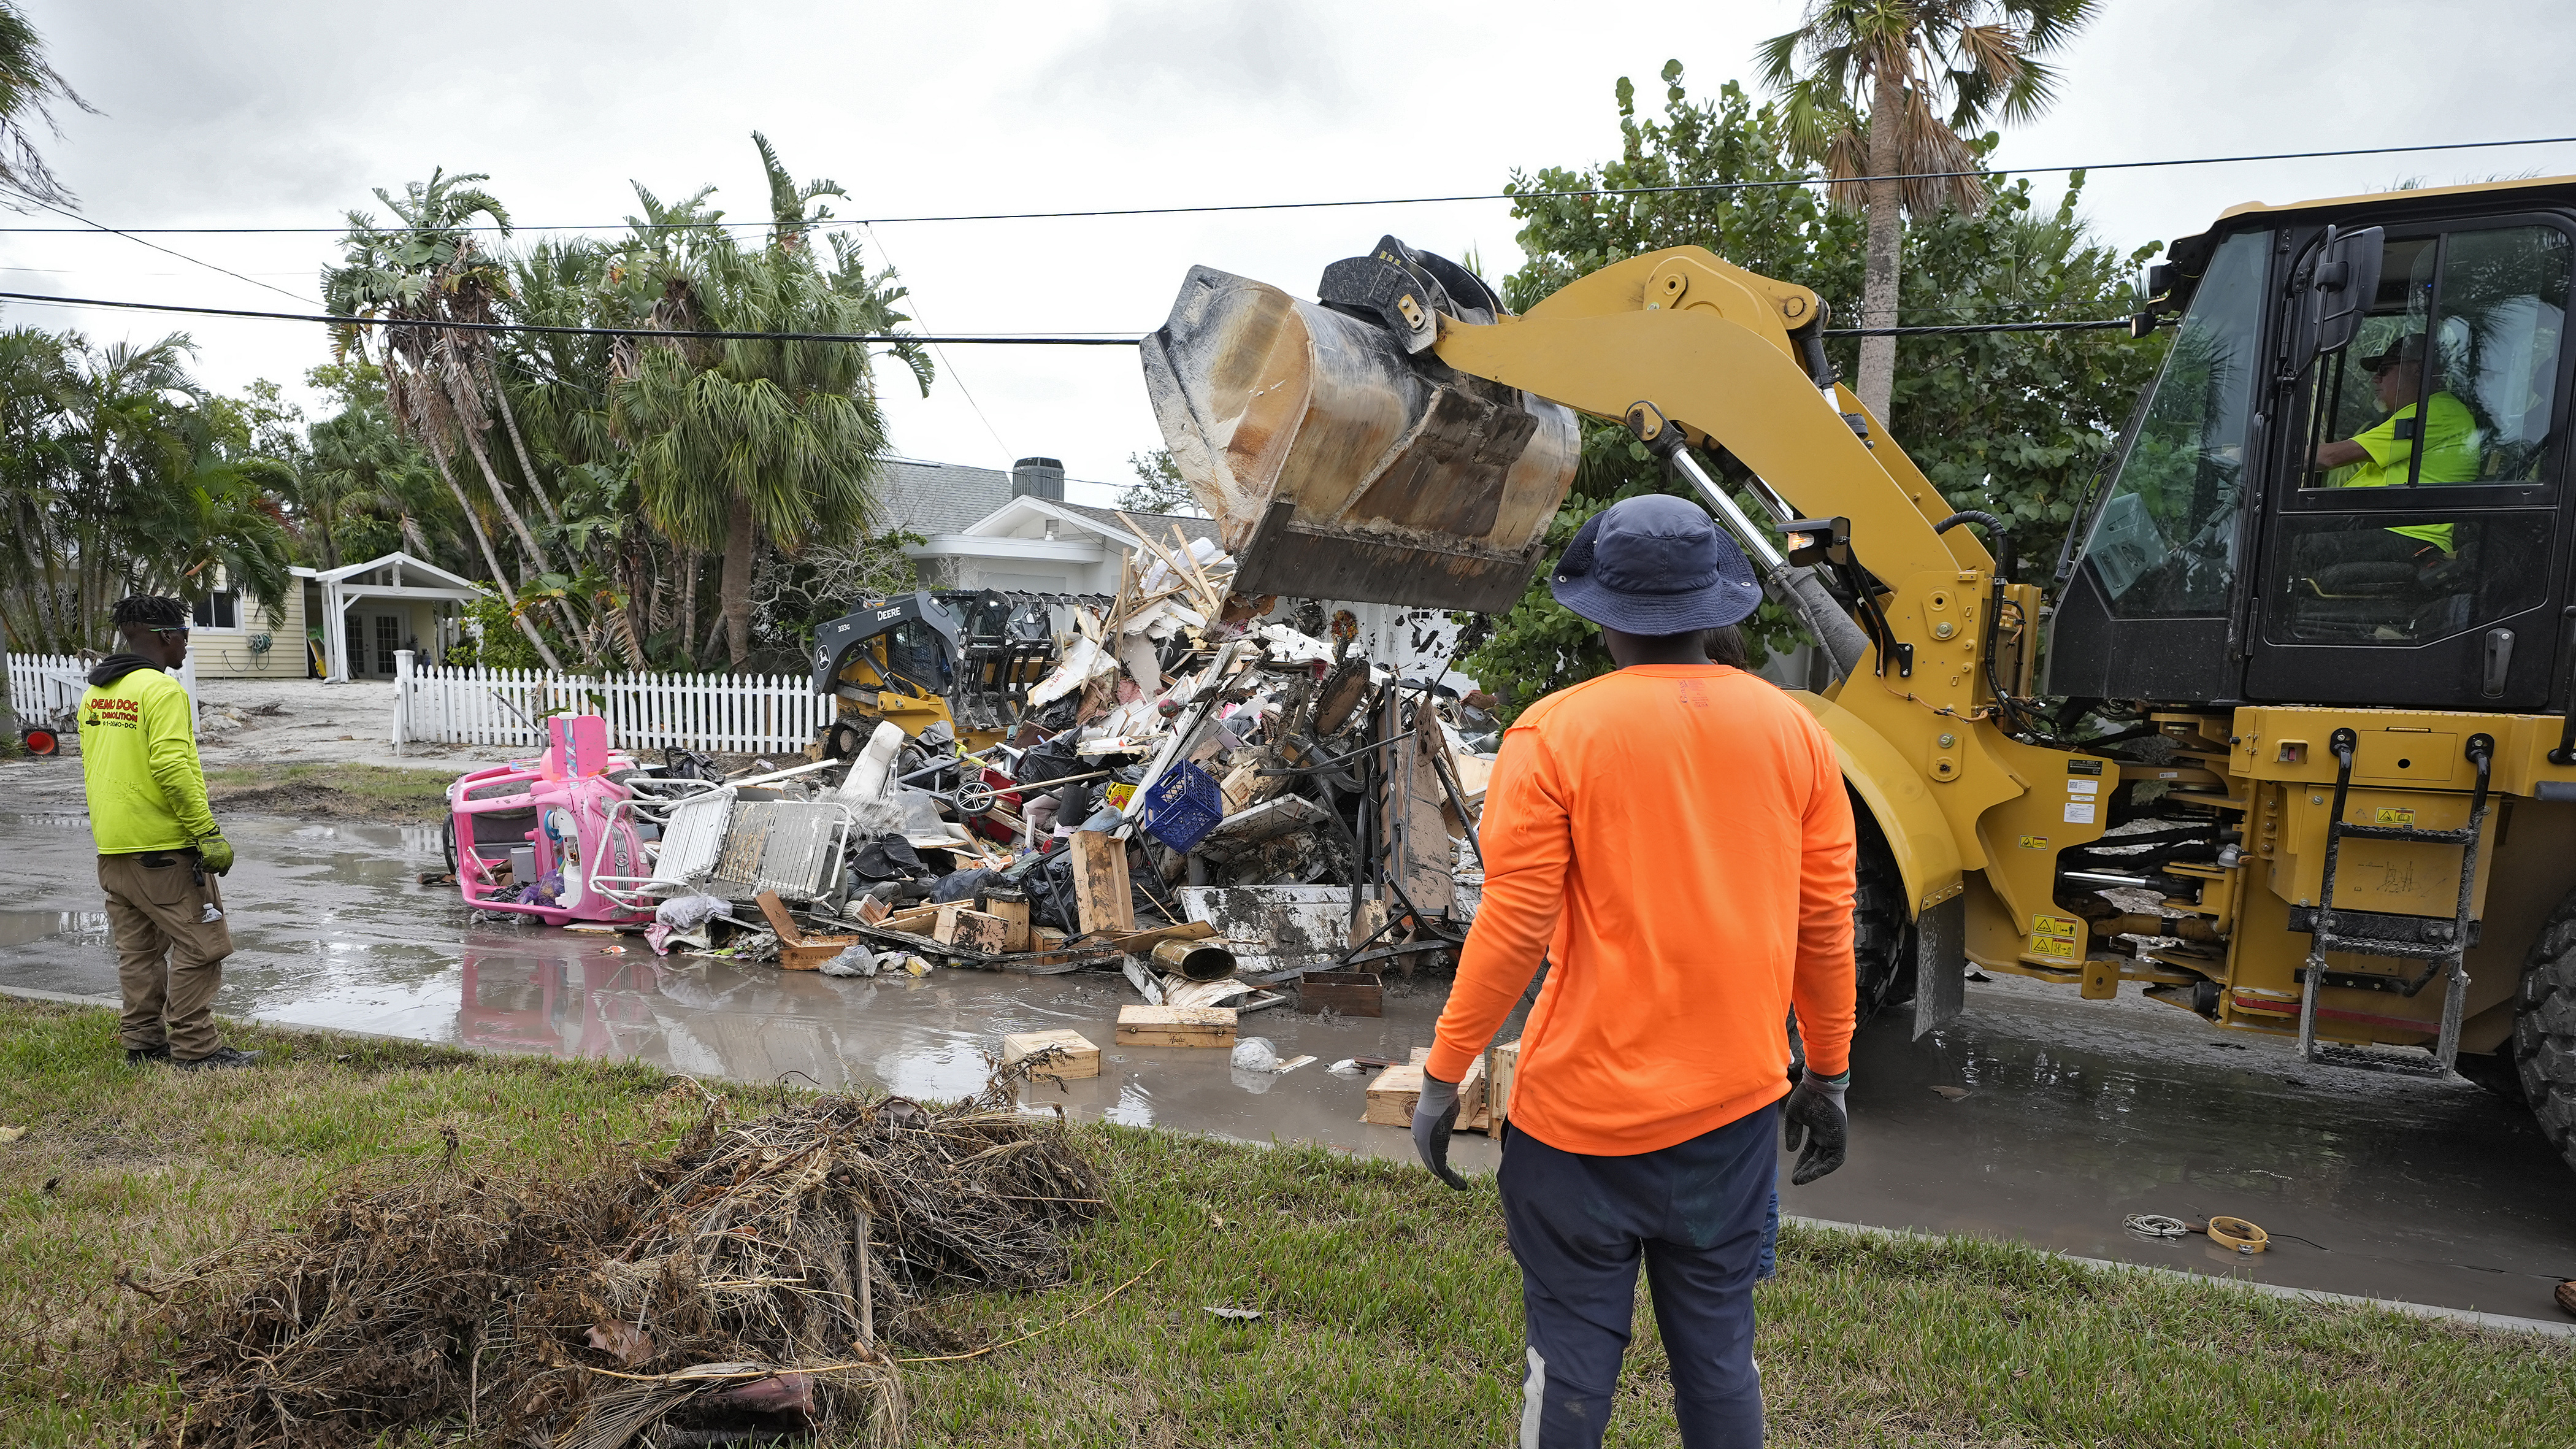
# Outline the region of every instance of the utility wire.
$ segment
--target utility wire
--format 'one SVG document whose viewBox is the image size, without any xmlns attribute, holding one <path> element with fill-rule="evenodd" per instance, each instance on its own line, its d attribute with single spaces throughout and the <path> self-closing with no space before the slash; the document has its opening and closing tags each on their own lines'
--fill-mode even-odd
<svg viewBox="0 0 2576 1449">
<path fill-rule="evenodd" d="M 985 334 L 820 333 L 741 331 L 677 331 L 644 327 L 602 327 L 358 317 L 332 314 L 305 314 L 0 291 L 0 299 L 46 305 L 87 307 L 363 327 L 415 327 L 455 331 L 585 336 L 631 336 L 693 341 L 797 341 L 851 343 L 1056 346 L 1135 346 L 1141 339 L 1138 335 L 1084 336 Z"/>
<path fill-rule="evenodd" d="M 944 350 L 936 344 L 930 346 L 950 381 L 954 382 L 974 414 L 1003 454 L 1008 455 L 1012 452 L 973 396 L 964 379 Z M 875 246 L 889 267 L 900 273 L 878 234 L 872 228 L 867 231 L 867 240 Z M 908 296 L 915 318 L 926 328 L 931 327 L 916 296 Z"/>
<path fill-rule="evenodd" d="M 145 239 L 131 232 L 112 228 L 50 203 L 15 188 L 11 188 L 19 199 L 53 213 L 81 222 L 87 228 L 117 236 L 199 267 L 211 270 L 303 303 L 312 303 L 314 299 L 295 293 Z M 69 229 L 42 229 L 60 231 Z"/>
<path fill-rule="evenodd" d="M 632 336 L 687 340 L 726 341 L 734 340 L 943 345 L 1082 346 L 1136 346 L 1144 339 L 1138 334 L 865 334 L 735 331 L 676 331 L 643 327 L 601 327 L 357 317 L 328 314 L 303 314 L 0 291 L 0 299 L 46 305 L 102 308 L 359 327 L 412 327 L 475 332 L 589 336 Z M 1824 329 L 1824 337 L 1844 337 L 2098 330 L 2131 326 L 2129 318 L 1943 325 L 1866 329 Z"/>
<path fill-rule="evenodd" d="M 923 223 L 1057 220 L 1349 208 L 1504 200 L 1514 201 L 1693 193 L 1965 177 L 2005 178 L 2014 175 L 2197 166 L 2308 159 L 2324 159 L 2576 143 L 2576 135 L 2515 139 L 2036 166 L 1835 178 L 1811 175 L 1784 179 L 1529 191 L 1523 190 L 1351 199 L 1087 209 L 1008 213 L 966 213 L 825 219 L 808 224 L 814 228 Z M 142 234 L 344 234 L 347 227 L 171 227 L 115 229 L 88 222 L 91 227 L 130 237 Z M 772 222 L 747 219 L 740 221 L 512 226 L 511 232 L 567 232 L 771 226 Z M 0 234 L 66 233 L 74 228 L 0 228 Z M 501 232 L 502 227 L 486 225 L 450 228 L 459 232 Z"/>
</svg>

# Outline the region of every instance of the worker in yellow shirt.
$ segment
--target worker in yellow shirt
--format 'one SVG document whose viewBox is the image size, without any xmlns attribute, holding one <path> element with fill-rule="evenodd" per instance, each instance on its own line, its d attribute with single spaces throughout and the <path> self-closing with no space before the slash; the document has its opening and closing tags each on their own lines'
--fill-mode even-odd
<svg viewBox="0 0 2576 1449">
<path fill-rule="evenodd" d="M 169 597 L 135 596 L 116 604 L 111 618 L 128 648 L 93 667 L 79 709 L 80 753 L 102 888 L 119 967 L 123 1011 L 119 1032 L 129 1066 L 164 1060 L 187 1070 L 251 1065 L 260 1055 L 222 1045 L 211 1015 L 223 961 L 233 951 L 217 879 L 231 868 L 235 854 L 211 815 L 194 735 L 192 702 L 169 674 L 186 656 L 190 619 L 185 605 Z"/>
<path fill-rule="evenodd" d="M 2358 488 L 2471 482 L 2477 478 L 2481 464 L 2480 434 L 2469 408 L 2450 391 L 2437 389 L 2424 401 L 2420 423 L 2417 402 L 2423 381 L 2424 335 L 2415 332 L 2361 362 L 2372 373 L 2376 402 L 2388 415 L 2351 438 L 2323 443 L 2316 450 L 2312 465 L 2319 473 L 2351 468 L 2352 473 L 2329 481 L 2328 487 Z M 2410 562 L 2426 568 L 2456 554 L 2452 523 L 2413 523 L 2320 536 L 2316 542 L 2333 539 L 2331 562 Z"/>
</svg>

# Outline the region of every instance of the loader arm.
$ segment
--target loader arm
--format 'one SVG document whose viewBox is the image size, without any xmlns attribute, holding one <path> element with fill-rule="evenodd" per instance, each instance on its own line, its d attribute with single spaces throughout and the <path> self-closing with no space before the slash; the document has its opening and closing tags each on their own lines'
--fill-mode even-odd
<svg viewBox="0 0 2576 1449">
<path fill-rule="evenodd" d="M 1637 401 L 1651 402 L 1700 444 L 1713 442 L 1729 451 L 1806 517 L 1848 516 L 1855 551 L 1873 572 L 1890 581 L 1930 571 L 1992 568 L 1991 555 L 1969 531 L 1935 534 L 1932 524 L 1952 511 L 1873 418 L 1866 443 L 1843 417 L 1863 414 L 1857 400 L 1839 386 L 1827 393 L 1802 369 L 1788 329 L 1823 315 L 1813 292 L 1736 268 L 1700 247 L 1652 252 L 1592 273 L 1554 293 L 1521 316 L 1479 326 L 1443 314 L 1434 353 L 1448 365 L 1599 417 L 1619 420 Z"/>
</svg>

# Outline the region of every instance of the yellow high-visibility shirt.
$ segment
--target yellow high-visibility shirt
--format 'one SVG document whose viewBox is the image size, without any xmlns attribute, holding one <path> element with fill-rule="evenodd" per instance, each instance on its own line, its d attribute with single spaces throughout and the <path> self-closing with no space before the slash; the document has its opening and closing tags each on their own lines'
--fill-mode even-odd
<svg viewBox="0 0 2576 1449">
<path fill-rule="evenodd" d="M 2481 465 L 2478 431 L 2469 409 L 2453 394 L 2439 390 L 2431 395 L 2421 439 L 2423 460 L 2414 482 L 2423 484 L 2475 482 Z M 2398 437 L 2400 423 L 2416 417 L 2416 404 L 2410 403 L 2352 439 L 2370 456 L 2332 486 L 2362 488 L 2408 484 L 2417 439 Z M 2389 531 L 2435 544 L 2446 553 L 2455 553 L 2452 524 L 2391 525 Z"/>
<path fill-rule="evenodd" d="M 189 848 L 197 839 L 219 833 L 208 804 L 193 728 L 192 702 L 179 684 L 160 669 L 138 666 L 107 685 L 92 684 L 84 693 L 79 708 L 80 751 L 92 830 L 99 854 L 124 854 Z"/>
</svg>

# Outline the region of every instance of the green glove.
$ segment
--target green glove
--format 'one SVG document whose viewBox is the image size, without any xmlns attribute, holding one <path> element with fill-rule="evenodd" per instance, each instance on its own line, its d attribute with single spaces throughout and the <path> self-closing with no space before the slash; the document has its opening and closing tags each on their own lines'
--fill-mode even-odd
<svg viewBox="0 0 2576 1449">
<path fill-rule="evenodd" d="M 198 839 L 195 848 L 203 868 L 219 876 L 226 874 L 235 862 L 235 848 L 218 832 Z"/>
</svg>

